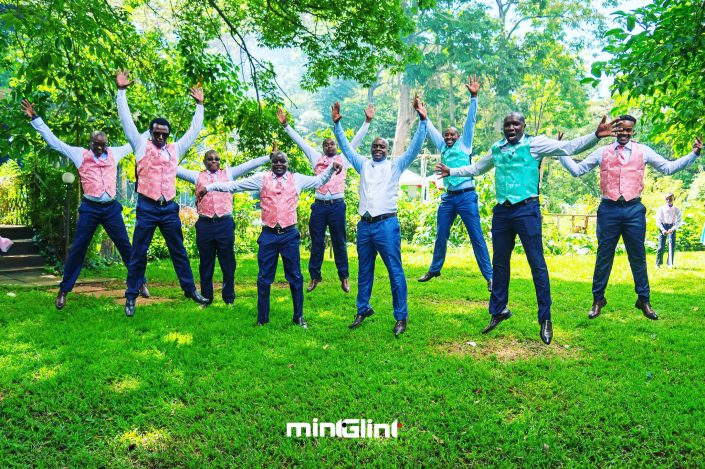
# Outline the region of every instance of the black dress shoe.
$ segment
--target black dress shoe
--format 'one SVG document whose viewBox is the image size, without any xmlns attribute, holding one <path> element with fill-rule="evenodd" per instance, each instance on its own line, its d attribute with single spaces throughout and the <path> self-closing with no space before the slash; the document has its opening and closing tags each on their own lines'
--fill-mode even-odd
<svg viewBox="0 0 705 469">
<path fill-rule="evenodd" d="M 493 280 L 491 279 L 490 278 L 487 282 L 487 288 L 489 292 L 492 292 L 493 284 Z"/>
<path fill-rule="evenodd" d="M 317 286 L 318 284 L 322 282 L 322 279 L 311 279 L 306 291 L 308 292 L 312 292 Z"/>
<path fill-rule="evenodd" d="M 540 336 L 542 340 L 546 345 L 550 344 L 553 336 L 552 325 L 551 320 L 546 320 L 541 323 L 540 330 Z"/>
<path fill-rule="evenodd" d="M 299 318 L 291 320 L 294 324 L 302 327 L 305 329 L 307 329 L 308 325 L 304 319 L 302 317 Z"/>
<path fill-rule="evenodd" d="M 150 297 L 150 293 L 147 287 L 146 283 L 145 283 L 141 285 L 139 289 L 139 296 L 143 297 L 144 298 L 148 298 Z"/>
<path fill-rule="evenodd" d="M 512 315 L 511 311 L 506 308 L 499 314 L 490 316 L 492 317 L 487 327 L 482 330 L 483 335 L 491 331 L 495 328 L 503 321 L 509 319 Z"/>
<path fill-rule="evenodd" d="M 642 310 L 644 316 L 652 320 L 657 320 L 658 316 L 651 306 L 649 301 L 642 301 L 638 299 L 635 304 L 635 308 Z"/>
<path fill-rule="evenodd" d="M 418 277 L 418 282 L 426 282 L 430 280 L 435 277 L 439 277 L 440 276 L 440 272 L 433 272 L 427 271 L 424 275 L 419 278 Z"/>
<path fill-rule="evenodd" d="M 394 334 L 397 338 L 406 331 L 407 325 L 407 321 L 408 320 L 404 319 L 398 321 L 393 329 Z"/>
<path fill-rule="evenodd" d="M 184 292 L 184 297 L 192 299 L 196 302 L 202 305 L 206 305 L 210 304 L 209 300 L 201 295 L 198 291 L 199 290 L 194 290 L 190 293 Z"/>
<path fill-rule="evenodd" d="M 62 310 L 66 303 L 66 298 L 67 292 L 62 292 L 60 291 L 57 296 L 55 302 L 55 306 L 57 310 Z"/>
<path fill-rule="evenodd" d="M 124 309 L 125 313 L 127 317 L 133 317 L 135 313 L 135 300 L 133 299 L 126 299 Z"/>
<path fill-rule="evenodd" d="M 357 314 L 354 321 L 348 326 L 350 329 L 354 329 L 360 326 L 363 321 L 368 317 L 372 316 L 374 313 L 373 309 L 369 308 L 366 313 L 362 314 Z"/>
<path fill-rule="evenodd" d="M 589 319 L 594 319 L 600 315 L 601 311 L 601 310 L 607 303 L 606 299 L 603 298 L 603 299 L 595 301 L 594 302 L 589 313 Z"/>
</svg>

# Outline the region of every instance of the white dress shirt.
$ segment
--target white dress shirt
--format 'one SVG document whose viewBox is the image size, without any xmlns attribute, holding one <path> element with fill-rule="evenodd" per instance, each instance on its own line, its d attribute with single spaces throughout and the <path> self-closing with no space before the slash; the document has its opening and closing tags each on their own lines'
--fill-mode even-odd
<svg viewBox="0 0 705 469">
<path fill-rule="evenodd" d="M 657 226 L 660 230 L 665 231 L 664 224 L 674 225 L 669 229 L 675 231 L 683 224 L 681 210 L 675 206 L 670 206 L 666 204 L 658 209 L 655 217 Z"/>
</svg>

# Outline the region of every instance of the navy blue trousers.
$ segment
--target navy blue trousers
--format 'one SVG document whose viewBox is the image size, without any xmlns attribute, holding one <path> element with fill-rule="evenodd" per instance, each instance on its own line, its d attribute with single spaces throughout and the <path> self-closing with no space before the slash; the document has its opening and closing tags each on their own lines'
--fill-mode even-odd
<svg viewBox="0 0 705 469">
<path fill-rule="evenodd" d="M 445 260 L 447 249 L 447 244 L 450 234 L 450 230 L 457 216 L 460 216 L 468 232 L 475 257 L 483 277 L 487 280 L 492 279 L 492 269 L 488 249 L 482 231 L 478 206 L 478 196 L 474 190 L 457 194 L 446 193 L 442 194 L 437 213 L 437 231 L 432 262 L 429 268 L 429 272 L 440 272 Z"/>
<path fill-rule="evenodd" d="M 269 322 L 271 285 L 275 278 L 279 256 L 281 256 L 284 268 L 285 278 L 289 284 L 292 297 L 294 313 L 293 318 L 295 320 L 303 316 L 303 278 L 300 265 L 300 234 L 296 228 L 278 235 L 263 228 L 258 240 L 258 265 L 259 269 L 257 281 L 258 297 L 258 322 L 263 324 Z"/>
<path fill-rule="evenodd" d="M 670 234 L 664 235 L 659 229 L 658 236 L 658 245 L 656 257 L 656 266 L 659 267 L 663 264 L 663 256 L 664 252 L 669 250 L 668 247 L 669 237 L 670 239 L 670 245 L 671 243 L 670 252 L 674 254 L 672 257 L 667 253 L 667 265 L 672 267 L 672 262 L 674 261 L 676 237 L 676 231 Z M 672 228 L 674 224 L 665 224 L 664 222 L 663 227 L 667 230 Z"/>
<path fill-rule="evenodd" d="M 595 269 L 593 279 L 593 293 L 594 301 L 604 300 L 604 294 L 612 268 L 617 244 L 621 236 L 624 242 L 633 276 L 637 295 L 643 300 L 648 301 L 650 296 L 650 291 L 647 270 L 645 246 L 646 222 L 646 209 L 640 201 L 632 204 L 627 204 L 603 200 L 598 208 L 597 217 L 597 233 L 598 245 Z"/>
<path fill-rule="evenodd" d="M 532 273 L 538 307 L 538 321 L 542 322 L 551 319 L 551 295 L 548 271 L 543 252 L 542 231 L 542 219 L 539 202 L 535 200 L 527 203 L 520 203 L 510 207 L 497 204 L 493 209 L 492 229 L 493 259 L 493 286 L 489 306 L 489 312 L 493 315 L 500 314 L 507 305 L 510 275 L 510 260 L 515 244 L 518 235 L 527 257 Z"/>
<path fill-rule="evenodd" d="M 122 205 L 117 201 L 107 204 L 102 204 L 83 199 L 78 211 L 79 215 L 75 235 L 65 263 L 63 279 L 58 289 L 63 292 L 71 292 L 79 275 L 89 246 L 96 230 L 99 225 L 103 227 L 109 237 L 113 242 L 126 266 L 128 266 L 131 255 L 131 247 L 122 214 Z M 139 286 L 145 282 L 143 273 Z"/>
<path fill-rule="evenodd" d="M 222 297 L 224 302 L 229 304 L 234 302 L 235 297 L 234 286 L 234 274 L 236 266 L 234 251 L 234 222 L 231 216 L 213 221 L 200 219 L 195 223 L 196 235 L 196 240 L 200 261 L 199 267 L 201 294 L 210 300 L 214 300 L 213 279 L 216 256 L 223 274 Z"/>
<path fill-rule="evenodd" d="M 341 280 L 349 277 L 346 231 L 346 204 L 342 201 L 332 204 L 326 204 L 322 202 L 316 202 L 312 204 L 309 222 L 309 230 L 311 238 L 311 253 L 308 267 L 311 279 L 322 280 L 321 269 L 325 248 L 325 237 L 326 227 L 330 230 L 331 239 L 338 275 Z"/>
<path fill-rule="evenodd" d="M 189 293 L 196 289 L 193 276 L 186 251 L 183 242 L 183 236 L 181 222 L 179 216 L 179 205 L 173 200 L 162 205 L 158 202 L 152 201 L 143 197 L 139 197 L 136 209 L 136 221 L 133 236 L 132 255 L 128 266 L 126 298 L 133 299 L 137 297 L 140 283 L 144 277 L 147 263 L 147 253 L 156 228 L 158 227 L 167 244 L 168 250 L 182 290 Z"/>
</svg>

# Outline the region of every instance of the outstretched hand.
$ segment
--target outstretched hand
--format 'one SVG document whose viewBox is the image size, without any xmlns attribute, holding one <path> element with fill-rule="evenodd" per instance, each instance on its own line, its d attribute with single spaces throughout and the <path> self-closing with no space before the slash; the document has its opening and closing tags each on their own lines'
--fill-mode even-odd
<svg viewBox="0 0 705 469">
<path fill-rule="evenodd" d="M 446 177 L 450 176 L 450 168 L 444 164 L 442 163 L 438 163 L 435 167 L 435 173 L 440 176 L 442 177 Z"/>
<path fill-rule="evenodd" d="M 37 113 L 35 112 L 34 105 L 26 99 L 23 99 L 22 104 L 22 109 L 25 114 L 31 119 L 32 119 L 37 116 Z"/>
<path fill-rule="evenodd" d="M 607 123 L 607 117 L 608 116 L 604 115 L 598 126 L 595 135 L 599 138 L 603 138 L 611 136 L 615 136 L 620 123 L 619 119 L 615 119 Z"/>
<path fill-rule="evenodd" d="M 335 174 L 340 174 L 343 169 L 343 165 L 339 162 L 338 161 L 334 161 L 333 164 L 334 169 L 335 167 Z"/>
<path fill-rule="evenodd" d="M 696 137 L 695 141 L 693 145 L 693 152 L 697 154 L 699 156 L 703 147 L 703 137 L 701 134 L 700 137 Z"/>
<path fill-rule="evenodd" d="M 370 123 L 373 119 L 375 114 L 375 109 L 373 104 L 369 104 L 367 108 L 364 111 L 366 122 Z"/>
<path fill-rule="evenodd" d="M 427 116 L 427 112 L 425 106 L 425 104 L 419 99 L 418 94 L 415 94 L 412 104 L 414 108 L 417 112 L 419 116 L 422 121 L 426 120 Z"/>
<path fill-rule="evenodd" d="M 481 86 L 481 82 L 479 82 L 476 75 L 471 76 L 473 77 L 469 77 L 468 81 L 465 85 L 469 92 L 470 92 L 472 97 L 476 97 L 478 93 Z"/>
<path fill-rule="evenodd" d="M 331 116 L 334 123 L 338 123 L 342 118 L 342 116 L 340 113 L 340 104 L 337 100 L 331 108 L 332 112 L 331 111 Z"/>
<path fill-rule="evenodd" d="M 277 118 L 281 125 L 285 128 L 287 127 L 288 123 L 288 114 L 283 108 L 279 107 L 278 106 L 277 113 Z"/>
<path fill-rule="evenodd" d="M 202 105 L 204 102 L 204 94 L 203 89 L 199 86 L 198 85 L 190 89 L 190 96 L 193 97 L 197 104 Z"/>
<path fill-rule="evenodd" d="M 125 89 L 132 85 L 135 82 L 129 78 L 129 72 L 124 69 L 122 70 L 118 70 L 116 74 L 116 82 L 118 89 Z"/>
</svg>

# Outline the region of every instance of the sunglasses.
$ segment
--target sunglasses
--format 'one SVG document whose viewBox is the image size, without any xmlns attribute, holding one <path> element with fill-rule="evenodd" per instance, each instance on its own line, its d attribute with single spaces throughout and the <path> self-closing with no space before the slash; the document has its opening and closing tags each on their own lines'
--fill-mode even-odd
<svg viewBox="0 0 705 469">
<path fill-rule="evenodd" d="M 205 160 L 208 161 L 220 161 L 220 158 L 218 157 L 209 157 Z"/>
<path fill-rule="evenodd" d="M 165 139 L 167 139 L 169 137 L 170 133 L 168 132 L 152 132 L 152 136 L 155 137 L 162 137 Z"/>
</svg>

